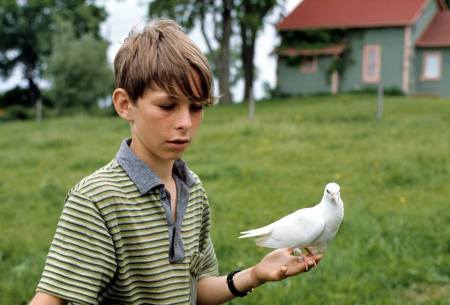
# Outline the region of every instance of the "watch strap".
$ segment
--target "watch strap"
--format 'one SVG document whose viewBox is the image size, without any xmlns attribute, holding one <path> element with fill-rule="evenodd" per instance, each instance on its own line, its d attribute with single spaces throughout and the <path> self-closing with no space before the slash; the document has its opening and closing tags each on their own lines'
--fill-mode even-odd
<svg viewBox="0 0 450 305">
<path fill-rule="evenodd" d="M 252 289 L 245 291 L 242 292 L 236 289 L 233 279 L 234 279 L 234 275 L 243 270 L 240 268 L 233 271 L 228 274 L 226 279 L 228 287 L 231 293 L 235 296 L 239 297 L 243 297 L 247 295 L 254 290 Z"/>
</svg>

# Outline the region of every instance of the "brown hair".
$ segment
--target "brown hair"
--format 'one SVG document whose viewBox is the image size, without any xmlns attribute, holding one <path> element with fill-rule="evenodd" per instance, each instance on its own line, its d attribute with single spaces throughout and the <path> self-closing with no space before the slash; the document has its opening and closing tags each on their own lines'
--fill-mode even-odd
<svg viewBox="0 0 450 305">
<path fill-rule="evenodd" d="M 190 100 L 204 104 L 211 104 L 214 100 L 212 74 L 206 58 L 199 49 L 187 36 L 181 27 L 175 22 L 171 20 L 159 20 L 147 26 L 141 31 L 132 30 L 117 53 L 114 60 L 115 88 L 123 88 L 134 102 L 143 95 L 146 88 L 161 89 L 171 96 L 178 97 L 184 97 Z"/>
</svg>

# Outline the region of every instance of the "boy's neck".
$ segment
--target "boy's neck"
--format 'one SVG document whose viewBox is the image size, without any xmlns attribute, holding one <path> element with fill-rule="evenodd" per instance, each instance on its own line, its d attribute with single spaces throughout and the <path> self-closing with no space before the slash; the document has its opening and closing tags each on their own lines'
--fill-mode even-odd
<svg viewBox="0 0 450 305">
<path fill-rule="evenodd" d="M 139 145 L 138 141 L 132 140 L 130 145 L 130 149 L 159 177 L 164 184 L 168 183 L 172 179 L 172 174 L 174 162 L 173 160 L 157 160 L 152 156 L 149 153 L 143 145 Z"/>
<path fill-rule="evenodd" d="M 172 174 L 174 161 L 172 161 L 164 162 L 164 164 L 160 163 L 153 164 L 152 162 L 147 162 L 147 161 L 143 159 L 143 160 L 156 175 L 160 178 L 162 183 L 166 185 L 173 179 Z"/>
</svg>

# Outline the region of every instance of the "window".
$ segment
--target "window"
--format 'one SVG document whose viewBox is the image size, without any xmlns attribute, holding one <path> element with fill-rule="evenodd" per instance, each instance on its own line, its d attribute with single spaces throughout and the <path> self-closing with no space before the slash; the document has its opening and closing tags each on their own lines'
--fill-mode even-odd
<svg viewBox="0 0 450 305">
<path fill-rule="evenodd" d="M 381 49 L 379 45 L 367 45 L 364 47 L 363 54 L 363 82 L 368 83 L 378 83 L 380 80 L 381 55 Z"/>
<path fill-rule="evenodd" d="M 317 72 L 317 57 L 303 57 L 301 58 L 300 69 L 302 73 L 313 73 Z"/>
<path fill-rule="evenodd" d="M 441 77 L 441 53 L 439 52 L 425 52 L 423 55 L 423 60 L 422 71 L 421 80 L 439 80 Z"/>
</svg>

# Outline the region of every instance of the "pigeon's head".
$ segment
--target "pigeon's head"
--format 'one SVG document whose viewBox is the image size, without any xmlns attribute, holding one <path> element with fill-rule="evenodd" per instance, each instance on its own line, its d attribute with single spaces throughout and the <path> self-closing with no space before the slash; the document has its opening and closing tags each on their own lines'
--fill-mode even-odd
<svg viewBox="0 0 450 305">
<path fill-rule="evenodd" d="M 329 182 L 325 187 L 324 193 L 324 197 L 328 200 L 337 203 L 339 203 L 340 197 L 340 187 L 337 183 L 333 182 Z"/>
</svg>

